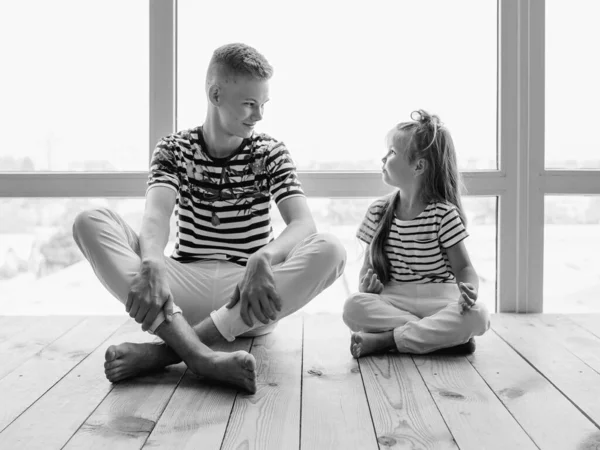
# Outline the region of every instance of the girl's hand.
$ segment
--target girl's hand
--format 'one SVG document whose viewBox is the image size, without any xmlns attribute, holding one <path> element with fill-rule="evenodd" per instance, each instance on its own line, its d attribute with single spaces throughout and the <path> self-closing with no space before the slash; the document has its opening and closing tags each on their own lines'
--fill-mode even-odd
<svg viewBox="0 0 600 450">
<path fill-rule="evenodd" d="M 366 273 L 360 281 L 359 287 L 359 291 L 365 293 L 372 293 L 379 294 L 383 289 L 383 285 L 378 278 L 377 274 L 371 269 L 368 269 Z"/>
<path fill-rule="evenodd" d="M 462 315 L 473 307 L 477 299 L 478 295 L 477 289 L 473 285 L 469 283 L 464 283 L 460 282 L 459 285 L 459 289 L 461 293 L 459 300 L 459 305 L 461 309 L 461 315 Z"/>
</svg>

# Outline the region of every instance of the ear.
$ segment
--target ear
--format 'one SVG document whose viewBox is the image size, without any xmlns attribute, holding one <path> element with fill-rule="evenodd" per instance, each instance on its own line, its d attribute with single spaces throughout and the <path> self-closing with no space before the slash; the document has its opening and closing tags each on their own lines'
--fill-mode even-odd
<svg viewBox="0 0 600 450">
<path fill-rule="evenodd" d="M 221 99 L 221 95 L 222 95 L 220 87 L 216 84 L 212 84 L 209 88 L 208 93 L 208 98 L 211 104 L 215 106 L 219 106 Z"/>
<path fill-rule="evenodd" d="M 414 168 L 415 175 L 421 175 L 426 171 L 427 167 L 427 162 L 425 159 L 421 158 L 416 161 Z"/>
</svg>

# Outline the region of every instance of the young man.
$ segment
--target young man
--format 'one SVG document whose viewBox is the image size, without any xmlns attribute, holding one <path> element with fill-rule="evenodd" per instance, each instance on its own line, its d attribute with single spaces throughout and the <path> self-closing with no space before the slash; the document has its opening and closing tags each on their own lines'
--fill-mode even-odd
<svg viewBox="0 0 600 450">
<path fill-rule="evenodd" d="M 256 391 L 256 363 L 253 356 L 242 351 L 232 353 L 214 352 L 209 346 L 241 336 L 256 336 L 273 331 L 276 321 L 300 309 L 341 275 L 345 262 L 345 251 L 335 236 L 318 234 L 293 164 L 285 145 L 267 135 L 254 133 L 254 126 L 262 119 L 264 106 L 268 99 L 272 68 L 264 57 L 253 48 L 243 44 L 231 44 L 215 49 L 206 77 L 207 115 L 203 126 L 166 136 L 158 143 L 152 159 L 146 196 L 146 205 L 139 236 L 115 213 L 106 209 L 85 211 L 76 218 L 73 229 L 74 239 L 101 281 L 113 295 L 126 305 L 126 312 L 147 330 L 158 335 L 165 342 L 158 344 L 125 343 L 107 348 L 105 367 L 106 377 L 113 382 L 184 361 L 195 374 L 243 388 L 252 393 Z M 270 199 L 275 201 L 286 224 L 285 230 L 274 240 L 270 219 Z M 175 250 L 170 258 L 164 257 L 169 231 L 169 220 L 175 206 L 178 230 Z"/>
</svg>

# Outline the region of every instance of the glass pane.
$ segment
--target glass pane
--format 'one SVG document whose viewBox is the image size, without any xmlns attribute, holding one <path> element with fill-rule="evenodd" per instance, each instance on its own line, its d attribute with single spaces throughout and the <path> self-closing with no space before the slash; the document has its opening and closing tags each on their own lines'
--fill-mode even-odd
<svg viewBox="0 0 600 450">
<path fill-rule="evenodd" d="M 326 293 L 305 307 L 310 312 L 324 311 L 339 313 L 346 298 L 358 289 L 358 279 L 364 256 L 364 245 L 356 237 L 356 232 L 369 206 L 376 198 L 358 199 L 339 199 L 309 198 L 308 202 L 320 232 L 332 233 L 339 238 L 347 251 L 347 264 L 343 275 L 330 287 Z M 491 312 L 495 312 L 496 298 L 496 275 L 497 197 L 472 197 L 463 197 L 464 207 L 467 215 L 469 236 L 465 242 L 473 265 L 480 278 L 479 300 L 485 304 Z M 275 234 L 279 234 L 285 225 L 275 206 L 272 210 Z"/>
<path fill-rule="evenodd" d="M 2 50 L 2 71 L 0 88 L 0 132 L 3 141 L 0 150 L 0 171 L 98 171 L 147 170 L 148 166 L 149 13 L 148 2 L 111 0 L 96 1 L 64 0 L 0 1 L 0 41 L 4 43 Z"/>
<path fill-rule="evenodd" d="M 496 142 L 497 2 L 493 0 L 466 0 L 459 2 L 436 0 L 424 2 L 392 0 L 374 2 L 309 0 L 293 5 L 275 0 L 212 2 L 179 0 L 178 8 L 178 129 L 184 129 L 202 124 L 206 110 L 204 84 L 206 69 L 213 50 L 221 45 L 232 42 L 243 42 L 253 46 L 266 56 L 276 71 L 271 83 L 271 101 L 266 105 L 264 120 L 257 129 L 285 142 L 300 169 L 343 170 L 379 170 L 386 132 L 399 122 L 408 120 L 411 110 L 425 109 L 440 116 L 452 133 L 462 170 L 497 169 Z M 227 27 L 219 20 L 206 20 L 198 27 L 198 17 L 226 17 Z"/>
<path fill-rule="evenodd" d="M 14 198 L 10 199 L 0 199 L 0 209 L 3 219 L 0 223 L 0 307 L 4 314 L 44 315 L 49 314 L 124 314 L 124 307 L 113 298 L 95 276 L 90 265 L 84 258 L 72 237 L 72 224 L 78 212 L 95 207 L 108 207 L 122 216 L 138 232 L 144 208 L 144 199 L 113 199 L 81 198 L 63 199 Z M 165 253 L 170 254 L 174 245 L 175 231 L 173 218 L 171 222 L 171 237 Z"/>
<path fill-rule="evenodd" d="M 600 101 L 600 64 L 597 56 L 600 39 L 600 29 L 597 25 L 597 20 L 600 15 L 600 3 L 596 0 L 546 0 L 546 74 L 545 133 L 546 167 L 554 169 L 600 169 L 600 142 L 591 136 L 599 118 L 597 106 Z"/>
<path fill-rule="evenodd" d="M 597 296 L 600 291 L 600 261 L 598 257 L 600 251 L 600 196 L 545 196 L 544 259 L 544 284 L 543 311 L 549 313 L 571 313 L 600 312 L 600 303 Z"/>
</svg>

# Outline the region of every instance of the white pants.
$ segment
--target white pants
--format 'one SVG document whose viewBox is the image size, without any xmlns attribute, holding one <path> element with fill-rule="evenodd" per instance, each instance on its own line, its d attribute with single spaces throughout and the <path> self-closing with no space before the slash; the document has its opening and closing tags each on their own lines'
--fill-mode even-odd
<svg viewBox="0 0 600 450">
<path fill-rule="evenodd" d="M 241 281 L 246 268 L 227 261 L 210 260 L 183 264 L 165 256 L 168 283 L 176 306 L 175 311 L 181 313 L 191 325 L 195 325 L 210 315 L 220 333 L 230 342 L 240 335 L 257 336 L 272 331 L 277 323 L 262 324 L 251 311 L 254 327 L 245 325 L 240 315 L 240 302 L 231 309 L 224 308 L 233 294 L 236 284 Z M 75 241 L 102 283 L 112 295 L 125 305 L 133 278 L 139 273 L 141 263 L 139 238 L 130 226 L 116 213 L 106 208 L 83 211 L 76 217 L 73 227 L 73 234 Z M 288 316 L 302 307 L 335 281 L 343 273 L 347 253 L 336 237 L 328 234 L 313 234 L 297 244 L 284 262 L 273 267 L 276 288 L 282 300 L 282 310 L 277 313 L 278 319 Z M 162 311 L 148 331 L 153 332 L 166 319 Z"/>
<path fill-rule="evenodd" d="M 456 283 L 430 283 L 424 284 L 392 282 L 384 287 L 381 294 L 355 293 L 345 301 L 343 316 L 344 321 L 352 331 L 380 332 L 393 330 L 394 339 L 399 352 L 421 354 L 465 343 L 472 337 L 482 335 L 490 328 L 490 318 L 486 307 L 478 302 L 462 316 L 458 302 L 460 294 Z"/>
</svg>

